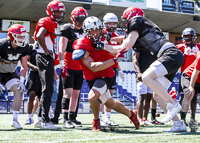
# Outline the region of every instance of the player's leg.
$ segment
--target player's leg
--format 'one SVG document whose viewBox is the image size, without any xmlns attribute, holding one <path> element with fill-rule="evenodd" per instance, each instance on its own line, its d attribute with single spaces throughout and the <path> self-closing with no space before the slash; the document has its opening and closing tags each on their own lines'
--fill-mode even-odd
<svg viewBox="0 0 200 143">
<path fill-rule="evenodd" d="M 69 117 L 70 122 L 71 120 L 72 125 L 74 125 L 76 127 L 82 127 L 81 122 L 77 122 L 75 118 L 77 116 L 76 114 L 76 110 L 79 105 L 79 101 L 78 103 L 79 100 L 80 90 L 82 86 L 83 82 L 83 72 L 79 70 L 74 70 L 74 76 L 75 74 L 74 81 L 73 90 L 70 100 L 69 112 L 70 110 Z"/>
<path fill-rule="evenodd" d="M 149 114 L 150 103 L 152 96 L 152 94 L 151 93 L 147 93 L 145 97 L 144 103 L 143 114 L 143 119 L 144 125 L 148 125 L 152 126 L 156 124 L 153 124 L 147 120 L 148 112 Z"/>
<path fill-rule="evenodd" d="M 167 122 L 171 120 L 181 109 L 181 107 L 179 103 L 174 101 L 170 95 L 168 93 L 166 89 L 168 89 L 171 84 L 176 73 L 176 72 L 183 63 L 183 55 L 180 51 L 180 50 L 174 47 L 166 50 L 164 52 L 160 58 L 150 65 L 150 66 L 143 74 L 142 78 L 145 84 L 150 88 L 158 95 L 167 102 L 167 111 L 166 115 L 163 119 L 162 122 Z"/>
</svg>

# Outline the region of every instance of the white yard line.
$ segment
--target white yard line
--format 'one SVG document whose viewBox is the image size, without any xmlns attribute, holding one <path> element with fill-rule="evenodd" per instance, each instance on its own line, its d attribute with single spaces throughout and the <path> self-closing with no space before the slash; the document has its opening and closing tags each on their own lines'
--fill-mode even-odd
<svg viewBox="0 0 200 143">
<path fill-rule="evenodd" d="M 138 137 L 147 136 L 151 136 L 166 135 L 166 136 L 180 134 L 182 133 L 162 133 L 160 134 L 149 134 L 139 135 L 125 136 L 120 136 L 108 137 L 104 138 L 106 137 L 102 138 L 94 138 L 80 139 L 73 139 L 63 140 L 50 142 L 53 143 L 60 142 L 75 141 L 73 142 L 82 141 L 86 141 L 101 140 L 105 140 L 116 139 L 131 138 Z"/>
</svg>

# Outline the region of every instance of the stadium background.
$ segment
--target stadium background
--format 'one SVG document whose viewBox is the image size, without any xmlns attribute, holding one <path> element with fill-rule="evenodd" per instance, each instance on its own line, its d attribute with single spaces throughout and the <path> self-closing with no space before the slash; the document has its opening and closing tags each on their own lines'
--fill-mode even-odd
<svg viewBox="0 0 200 143">
<path fill-rule="evenodd" d="M 64 4 L 66 8 L 65 19 L 64 17 L 63 23 L 71 22 L 70 18 L 70 14 L 73 8 L 80 6 L 84 7 L 87 11 L 89 16 L 95 16 L 102 20 L 104 15 L 109 12 L 113 12 L 117 15 L 120 22 L 118 26 L 120 27 L 121 21 L 120 19 L 123 12 L 127 7 L 131 6 L 135 6 L 139 7 L 143 9 L 147 18 L 151 20 L 159 26 L 163 31 L 166 36 L 172 43 L 177 44 L 181 42 L 181 34 L 183 30 L 187 27 L 191 27 L 196 31 L 197 35 L 196 43 L 200 43 L 200 23 L 199 4 L 198 0 L 194 1 L 188 0 L 61 0 Z M 46 15 L 46 7 L 50 0 L 5 0 L 0 0 L 0 38 L 4 38 L 7 37 L 7 31 L 10 25 L 15 23 L 19 23 L 23 25 L 26 29 L 28 33 L 28 41 L 30 44 L 33 43 L 32 37 L 38 20 Z M 114 93 L 114 98 L 124 102 L 124 104 L 130 108 L 136 108 L 134 103 L 137 101 L 137 93 L 135 79 L 135 71 L 131 59 L 131 50 L 126 54 L 127 59 L 119 64 L 126 76 L 126 80 L 122 83 L 117 76 L 117 88 Z M 7 91 L 2 95 L 0 97 L 0 113 L 12 112 L 12 105 L 13 93 L 8 91 Z M 88 93 L 89 89 L 85 81 L 81 90 L 81 102 L 79 106 L 79 113 L 86 113 L 91 112 L 87 98 Z M 173 85 L 178 91 L 178 81 L 181 74 L 178 72 L 169 90 L 170 90 Z M 26 104 L 27 96 L 25 93 L 21 112 L 26 113 Z M 51 101 L 55 101 L 57 97 L 57 87 L 55 84 L 54 89 L 54 94 Z M 118 29 L 118 33 L 123 36 L 123 30 Z M 55 50 L 58 45 L 59 37 L 56 39 Z M 16 70 L 19 74 L 20 68 L 20 63 Z M 58 74 L 59 74 L 59 66 L 55 67 Z M 52 102 L 52 106 L 55 107 L 55 102 Z M 178 94 L 177 98 L 178 100 L 180 96 Z M 199 104 L 196 108 L 200 108 Z"/>
</svg>

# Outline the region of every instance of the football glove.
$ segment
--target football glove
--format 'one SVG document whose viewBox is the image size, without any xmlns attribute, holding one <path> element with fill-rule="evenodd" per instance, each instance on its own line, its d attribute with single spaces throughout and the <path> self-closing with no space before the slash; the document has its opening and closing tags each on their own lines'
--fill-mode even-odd
<svg viewBox="0 0 200 143">
<path fill-rule="evenodd" d="M 125 56 L 124 58 L 124 54 L 128 51 L 126 51 L 126 48 L 123 49 L 119 52 L 118 53 L 113 59 L 114 62 L 117 63 L 126 58 Z"/>
<path fill-rule="evenodd" d="M 67 68 L 63 67 L 61 67 L 60 74 L 61 77 L 66 78 L 70 75 L 69 74 Z"/>
<path fill-rule="evenodd" d="M 21 94 L 23 94 L 25 91 L 25 87 L 23 83 L 19 81 L 18 84 L 18 89 L 19 89 Z"/>
</svg>

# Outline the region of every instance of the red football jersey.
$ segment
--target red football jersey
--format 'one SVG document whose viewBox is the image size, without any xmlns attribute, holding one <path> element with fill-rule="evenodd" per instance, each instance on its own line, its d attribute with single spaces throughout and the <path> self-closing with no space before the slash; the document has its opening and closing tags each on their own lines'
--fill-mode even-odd
<svg viewBox="0 0 200 143">
<path fill-rule="evenodd" d="M 119 42 L 111 41 L 107 42 L 106 38 L 105 37 L 107 31 L 105 29 L 104 31 L 104 35 L 101 41 L 103 41 L 107 43 L 105 44 L 112 45 L 120 45 L 120 43 Z M 119 35 L 117 33 L 113 32 L 111 32 L 112 36 L 110 37 L 119 37 Z M 108 57 L 106 58 L 109 59 L 116 57 L 114 55 L 110 53 Z M 112 66 L 112 67 L 117 68 L 118 68 L 118 63 L 117 63 Z"/>
<path fill-rule="evenodd" d="M 179 44 L 175 46 L 180 49 L 184 55 L 184 63 L 181 67 L 181 72 L 183 71 L 189 66 L 193 63 L 196 58 L 196 53 L 197 55 L 200 51 L 200 44 L 195 44 L 192 48 L 187 46 L 188 45 L 183 44 Z"/>
<path fill-rule="evenodd" d="M 49 36 L 49 34 L 52 41 L 54 45 L 55 43 L 55 39 L 57 36 L 56 37 L 55 32 L 57 28 L 57 22 L 55 22 L 48 17 L 43 17 L 45 18 L 42 18 L 38 21 L 35 32 L 34 37 L 35 40 L 37 40 L 37 37 L 36 36 L 40 28 L 43 27 L 46 29 L 47 29 L 47 34 L 46 32 L 45 37 Z"/>
<path fill-rule="evenodd" d="M 65 52 L 64 55 L 64 64 L 67 69 L 76 70 L 82 70 L 81 66 L 78 61 L 74 61 L 72 58 L 72 54 L 74 53 L 69 52 Z"/>
<path fill-rule="evenodd" d="M 104 50 L 95 50 L 93 42 L 87 38 L 83 37 L 84 38 L 77 39 L 73 44 L 73 48 L 76 49 L 84 49 L 90 53 L 90 57 L 95 61 L 93 62 L 102 62 L 107 60 L 107 58 L 106 58 L 109 54 L 110 53 Z M 112 67 L 109 67 L 103 70 L 96 72 L 91 71 L 82 61 L 80 58 L 78 61 L 80 64 L 82 68 L 84 76 L 84 78 L 90 81 L 91 81 L 97 78 L 104 77 L 108 77 L 110 78 L 114 76 L 115 74 L 114 69 L 113 71 Z"/>
<path fill-rule="evenodd" d="M 198 55 L 198 56 L 194 62 L 187 68 L 186 68 L 184 72 L 190 77 L 192 76 L 192 71 L 193 73 L 194 69 L 196 69 L 200 71 L 200 55 Z M 198 77 L 196 81 L 198 83 L 200 83 L 200 75 L 198 75 Z"/>
</svg>

